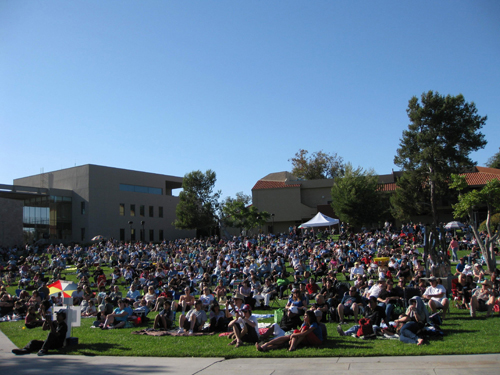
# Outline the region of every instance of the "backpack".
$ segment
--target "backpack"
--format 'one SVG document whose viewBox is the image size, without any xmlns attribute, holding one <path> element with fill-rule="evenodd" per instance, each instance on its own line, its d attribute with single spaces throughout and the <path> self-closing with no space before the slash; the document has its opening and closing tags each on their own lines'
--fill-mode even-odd
<svg viewBox="0 0 500 375">
<path fill-rule="evenodd" d="M 371 320 L 366 318 L 359 319 L 359 323 L 360 327 L 358 329 L 357 333 L 357 337 L 361 337 L 361 336 L 365 337 L 369 337 L 373 335 L 374 335 L 373 324 L 372 326 Z"/>
</svg>

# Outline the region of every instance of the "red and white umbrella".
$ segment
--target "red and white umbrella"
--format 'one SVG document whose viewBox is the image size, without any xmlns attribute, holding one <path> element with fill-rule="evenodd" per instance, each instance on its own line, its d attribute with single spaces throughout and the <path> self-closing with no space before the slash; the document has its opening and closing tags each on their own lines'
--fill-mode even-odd
<svg viewBox="0 0 500 375">
<path fill-rule="evenodd" d="M 72 296 L 72 292 L 77 290 L 77 284 L 71 281 L 61 280 L 59 280 L 47 286 L 49 289 L 49 296 L 56 295 L 61 292 L 63 298 L 71 298 Z"/>
</svg>

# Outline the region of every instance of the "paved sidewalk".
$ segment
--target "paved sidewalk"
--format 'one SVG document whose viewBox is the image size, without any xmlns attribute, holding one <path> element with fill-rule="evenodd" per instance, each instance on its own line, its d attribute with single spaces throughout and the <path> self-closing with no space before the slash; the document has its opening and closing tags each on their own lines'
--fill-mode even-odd
<svg viewBox="0 0 500 375">
<path fill-rule="evenodd" d="M 384 375 L 451 375 L 500 374 L 500 354 L 456 356 L 388 357 L 344 358 L 313 358 L 295 359 L 271 358 L 249 359 L 195 358 L 117 357 L 95 356 L 52 355 L 41 357 L 34 355 L 16 356 L 10 352 L 15 346 L 0 330 L 0 372 L 7 375 L 42 374 L 62 374 L 67 375 L 88 374 L 113 374 L 120 375 L 132 373 L 139 373 L 151 375 L 162 374 L 236 375 L 241 374 L 247 375 L 252 374 L 262 375 L 266 374 L 285 375 L 310 373 L 315 374 L 338 374 L 353 375 L 357 374 Z"/>
</svg>

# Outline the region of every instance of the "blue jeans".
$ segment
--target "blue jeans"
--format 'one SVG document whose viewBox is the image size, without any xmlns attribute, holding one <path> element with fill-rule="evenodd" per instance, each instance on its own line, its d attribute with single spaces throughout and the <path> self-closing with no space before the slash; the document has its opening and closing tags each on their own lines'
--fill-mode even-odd
<svg viewBox="0 0 500 375">
<path fill-rule="evenodd" d="M 388 303 L 386 306 L 385 310 L 386 316 L 385 321 L 386 319 L 387 325 L 389 321 L 391 321 L 392 314 L 395 306 L 391 303 Z"/>
<path fill-rule="evenodd" d="M 360 327 L 360 325 L 355 325 L 351 327 L 344 333 L 347 335 L 357 334 L 357 332 Z M 374 333 L 376 333 L 380 330 L 380 327 L 376 325 L 374 325 L 372 326 Z"/>
<path fill-rule="evenodd" d="M 407 323 L 401 328 L 400 333 L 400 341 L 405 343 L 416 344 L 421 337 L 420 337 L 413 331 L 418 331 L 419 327 L 419 323 L 413 321 Z"/>
</svg>

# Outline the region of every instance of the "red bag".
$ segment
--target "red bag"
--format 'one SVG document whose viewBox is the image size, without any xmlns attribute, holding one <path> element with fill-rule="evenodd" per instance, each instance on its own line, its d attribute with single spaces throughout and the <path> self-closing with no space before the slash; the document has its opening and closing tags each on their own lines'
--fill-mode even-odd
<svg viewBox="0 0 500 375">
<path fill-rule="evenodd" d="M 360 326 L 357 332 L 357 336 L 359 337 L 364 336 L 369 336 L 374 334 L 373 327 L 371 322 L 370 319 L 363 318 L 359 320 L 359 324 Z"/>
</svg>

